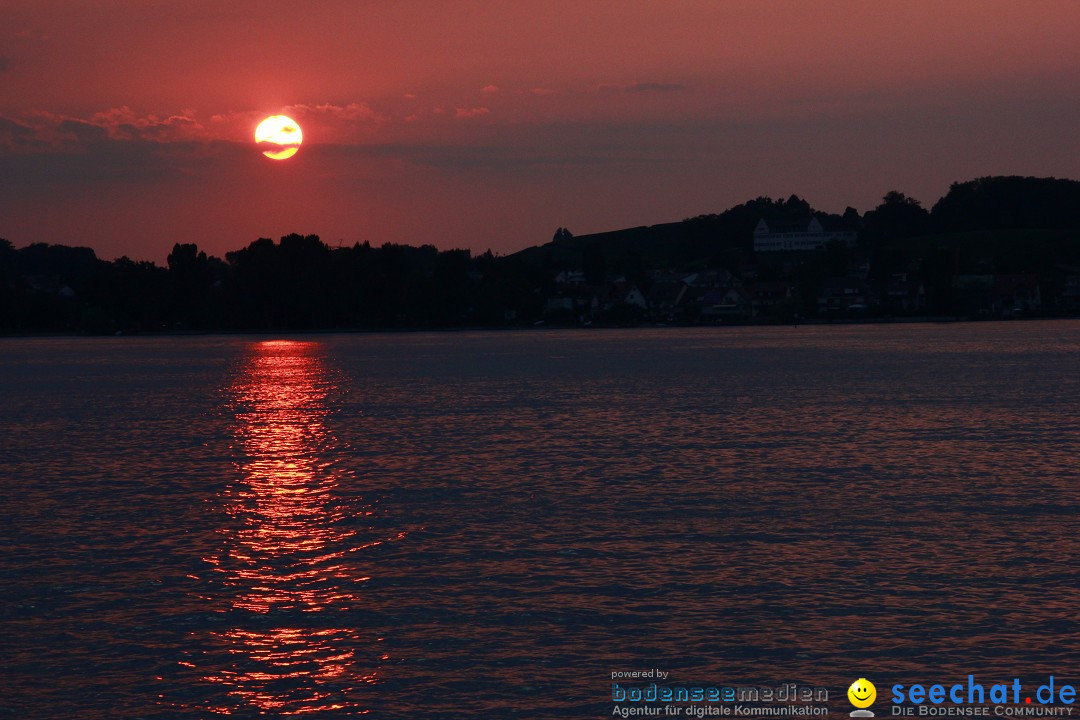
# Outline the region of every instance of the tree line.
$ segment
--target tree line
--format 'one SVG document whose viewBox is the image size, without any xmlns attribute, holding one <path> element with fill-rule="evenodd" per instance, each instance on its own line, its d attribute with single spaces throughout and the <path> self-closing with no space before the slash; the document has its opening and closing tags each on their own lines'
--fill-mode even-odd
<svg viewBox="0 0 1080 720">
<path fill-rule="evenodd" d="M 174 245 L 165 266 L 129 259 L 101 260 L 91 248 L 39 243 L 20 248 L 0 238 L 0 332 L 130 333 L 134 332 L 447 327 L 525 324 L 543 321 L 558 272 L 582 271 L 592 286 L 622 278 L 647 292 L 658 270 L 693 271 L 719 267 L 737 276 L 796 280 L 807 299 L 827 277 L 845 274 L 859 257 L 866 261 L 870 280 L 903 273 L 925 283 L 935 300 L 932 311 L 944 314 L 957 311 L 949 289 L 956 275 L 985 273 L 1034 274 L 1047 284 L 1051 297 L 1066 275 L 1080 272 L 1080 182 L 1048 178 L 990 177 L 956 184 L 930 209 L 900 192 L 889 192 L 878 206 L 863 214 L 850 207 L 841 215 L 822 214 L 796 195 L 783 199 L 757 198 L 714 215 L 703 215 L 664 225 L 579 237 L 560 227 L 549 243 L 509 255 L 386 243 L 331 248 L 315 235 L 289 234 L 276 241 L 263 237 L 218 259 L 191 243 Z M 801 220 L 816 215 L 859 225 L 858 248 L 832 248 L 796 257 L 754 256 L 753 229 L 759 220 Z"/>
</svg>

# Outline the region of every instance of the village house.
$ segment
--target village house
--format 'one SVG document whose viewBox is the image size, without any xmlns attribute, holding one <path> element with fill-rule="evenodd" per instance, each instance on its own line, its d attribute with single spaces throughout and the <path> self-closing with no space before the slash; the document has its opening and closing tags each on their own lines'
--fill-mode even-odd
<svg viewBox="0 0 1080 720">
<path fill-rule="evenodd" d="M 681 279 L 667 280 L 654 281 L 647 295 L 647 300 L 651 312 L 660 317 L 670 317 L 674 310 L 682 303 L 688 292 L 690 286 Z"/>
<path fill-rule="evenodd" d="M 894 273 L 889 278 L 876 282 L 876 304 L 882 307 L 887 311 L 915 311 L 925 309 L 926 295 L 924 285 L 911 277 L 908 273 Z"/>
<path fill-rule="evenodd" d="M 1038 276 L 1029 274 L 1023 275 L 957 275 L 953 277 L 953 292 L 958 305 L 963 311 L 975 315 L 1009 315 L 1026 313 L 1041 307 L 1041 294 Z"/>
<path fill-rule="evenodd" d="M 648 309 L 648 304 L 645 296 L 636 284 L 622 280 L 613 284 L 609 296 L 609 308 L 620 303 L 627 305 L 634 306 L 644 310 Z"/>
<path fill-rule="evenodd" d="M 855 247 L 858 234 L 857 228 L 851 223 L 827 219 L 823 220 L 815 216 L 803 221 L 789 221 L 760 219 L 754 231 L 753 247 L 755 252 L 804 251 L 822 250 L 829 242 L 838 241 L 849 247 Z"/>
<path fill-rule="evenodd" d="M 779 280 L 773 281 L 757 281 L 747 286 L 745 290 L 750 302 L 750 313 L 754 316 L 767 315 L 779 304 L 783 303 L 793 297 L 794 288 L 791 282 Z"/>
<path fill-rule="evenodd" d="M 728 287 L 726 288 L 715 288 L 707 290 L 701 297 L 701 314 L 703 318 L 716 317 L 714 318 L 741 316 L 748 314 L 750 309 L 750 303 L 748 297 L 740 287 Z"/>
<path fill-rule="evenodd" d="M 834 278 L 826 280 L 818 297 L 818 312 L 823 313 L 834 313 L 844 311 L 857 311 L 866 310 L 868 298 L 866 285 L 862 280 L 855 278 Z"/>
<path fill-rule="evenodd" d="M 604 286 L 589 286 L 583 285 L 561 285 L 555 294 L 547 297 L 546 308 L 549 313 L 572 312 L 581 317 L 589 316 L 603 307 L 608 295 L 608 288 Z"/>
<path fill-rule="evenodd" d="M 1020 275 L 995 275 L 994 280 L 994 288 L 993 293 L 995 304 L 992 309 L 1014 314 L 1027 313 L 1040 308 L 1042 303 L 1039 279 L 1037 275 L 1029 274 Z"/>
<path fill-rule="evenodd" d="M 584 272 L 578 271 L 573 271 L 565 270 L 557 274 L 554 279 L 556 285 L 582 286 L 586 284 L 586 277 Z"/>
</svg>

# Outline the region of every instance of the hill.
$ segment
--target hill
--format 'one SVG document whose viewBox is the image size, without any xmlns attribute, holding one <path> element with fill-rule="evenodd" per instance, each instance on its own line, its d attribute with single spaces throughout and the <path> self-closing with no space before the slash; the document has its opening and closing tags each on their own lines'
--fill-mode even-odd
<svg viewBox="0 0 1080 720">
<path fill-rule="evenodd" d="M 717 214 L 700 215 L 680 221 L 577 236 L 562 228 L 557 230 L 551 243 L 523 250 L 513 256 L 532 265 L 556 271 L 592 266 L 596 268 L 635 275 L 644 268 L 697 269 L 721 266 L 735 271 L 752 256 L 754 228 L 762 217 L 770 221 L 799 221 L 813 216 L 836 220 L 858 220 L 858 213 L 850 207 L 842 217 L 814 210 L 803 198 L 793 195 L 786 199 L 755 198 Z"/>
<path fill-rule="evenodd" d="M 851 207 L 841 216 L 819 212 L 795 194 L 786 199 L 755 198 L 724 211 L 672 222 L 580 236 L 560 227 L 550 243 L 505 256 L 390 244 L 330 248 L 315 235 L 288 234 L 276 242 L 264 237 L 221 258 L 209 257 L 194 244 L 175 245 L 165 267 L 128 259 L 100 260 L 91 248 L 41 244 L 20 248 L 0 238 L 0 332 L 145 332 L 211 330 L 437 327 L 531 324 L 535 322 L 590 323 L 660 322 L 682 323 L 787 321 L 799 317 L 839 318 L 941 315 L 979 317 L 1080 313 L 1080 181 L 1009 176 L 981 178 L 956 184 L 930 210 L 901 192 L 889 192 L 879 206 L 861 215 Z M 803 233 L 807 243 L 754 246 L 754 229 L 763 218 L 780 238 L 796 237 L 812 220 L 859 231 L 829 236 Z"/>
</svg>

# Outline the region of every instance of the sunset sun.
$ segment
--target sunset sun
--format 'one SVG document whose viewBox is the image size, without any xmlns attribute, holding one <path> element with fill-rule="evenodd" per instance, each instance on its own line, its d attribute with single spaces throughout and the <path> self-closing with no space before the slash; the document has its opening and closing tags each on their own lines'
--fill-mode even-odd
<svg viewBox="0 0 1080 720">
<path fill-rule="evenodd" d="M 255 131 L 255 137 L 256 143 L 264 147 L 263 153 L 266 157 L 276 160 L 285 160 L 296 154 L 303 140 L 301 128 L 293 119 L 283 115 L 275 115 L 266 118 L 260 122 Z"/>
<path fill-rule="evenodd" d="M 1080 0 L 623 0 L 412 0 L 0 0 L 0 591 L 0 720 L 159 718 L 651 717 L 668 720 L 1080 720 L 1080 462 Z"/>
</svg>

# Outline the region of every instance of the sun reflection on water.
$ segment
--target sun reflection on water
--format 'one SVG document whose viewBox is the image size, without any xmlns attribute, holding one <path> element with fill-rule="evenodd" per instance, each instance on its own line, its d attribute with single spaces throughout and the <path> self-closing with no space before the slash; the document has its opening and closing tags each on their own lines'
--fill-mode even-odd
<svg viewBox="0 0 1080 720">
<path fill-rule="evenodd" d="M 356 625 L 357 610 L 363 610 L 362 586 L 368 579 L 355 552 L 375 543 L 371 508 L 345 499 L 340 486 L 347 472 L 339 466 L 336 440 L 326 426 L 331 396 L 338 388 L 322 360 L 319 343 L 274 341 L 255 344 L 243 372 L 232 388 L 236 420 L 235 446 L 239 459 L 237 480 L 226 487 L 219 500 L 226 513 L 221 551 L 206 559 L 218 574 L 220 595 L 226 596 L 226 629 L 211 633 L 203 680 L 224 689 L 227 700 L 204 708 L 218 714 L 251 713 L 283 715 L 332 713 L 335 717 L 364 714 L 363 687 L 378 682 L 380 664 L 387 659 L 375 634 Z"/>
</svg>

